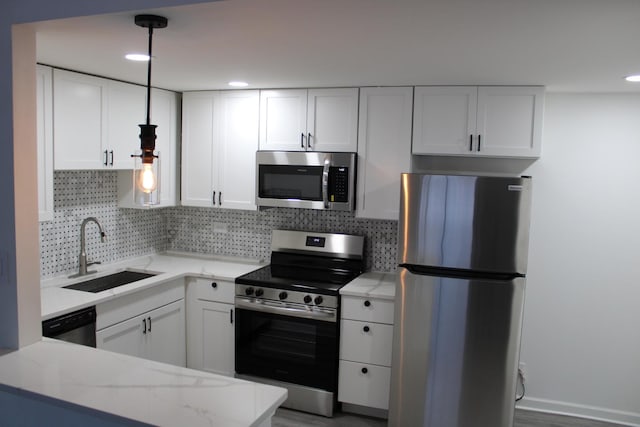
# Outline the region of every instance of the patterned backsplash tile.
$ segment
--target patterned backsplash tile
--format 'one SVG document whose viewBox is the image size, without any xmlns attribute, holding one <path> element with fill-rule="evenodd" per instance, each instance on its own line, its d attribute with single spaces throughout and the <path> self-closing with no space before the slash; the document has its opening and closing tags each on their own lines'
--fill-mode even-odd
<svg viewBox="0 0 640 427">
<path fill-rule="evenodd" d="M 271 229 L 292 229 L 309 231 L 346 233 L 365 236 L 365 262 L 367 270 L 384 271 L 395 271 L 397 240 L 397 221 L 359 219 L 352 213 L 300 209 L 276 208 L 258 212 L 209 208 L 179 207 L 150 210 L 117 208 L 117 171 L 57 171 L 54 175 L 54 220 L 40 223 L 41 251 L 41 276 L 47 277 L 74 272 L 77 268 L 80 248 L 80 225 L 86 217 L 94 216 L 99 220 L 107 235 L 107 243 L 100 243 L 97 226 L 90 222 L 86 228 L 86 250 L 88 258 L 106 263 L 137 256 L 168 250 L 263 259 L 269 259 Z"/>
</svg>

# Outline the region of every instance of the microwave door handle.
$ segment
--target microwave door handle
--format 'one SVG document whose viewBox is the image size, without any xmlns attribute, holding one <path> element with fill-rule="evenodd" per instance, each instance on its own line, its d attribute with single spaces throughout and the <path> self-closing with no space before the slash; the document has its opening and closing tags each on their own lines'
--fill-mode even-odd
<svg viewBox="0 0 640 427">
<path fill-rule="evenodd" d="M 324 162 L 322 177 L 322 193 L 324 205 L 324 208 L 327 209 L 329 208 L 329 197 L 328 193 L 329 189 L 329 173 L 330 161 L 327 157 Z"/>
</svg>

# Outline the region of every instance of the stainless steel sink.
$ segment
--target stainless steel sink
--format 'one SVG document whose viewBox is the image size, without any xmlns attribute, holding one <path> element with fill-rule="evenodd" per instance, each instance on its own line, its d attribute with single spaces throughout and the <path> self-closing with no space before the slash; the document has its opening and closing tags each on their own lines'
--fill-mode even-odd
<svg viewBox="0 0 640 427">
<path fill-rule="evenodd" d="M 157 275 L 152 273 L 146 273 L 127 270 L 108 275 L 91 279 L 81 282 L 66 286 L 63 288 L 95 293 L 96 293 L 134 282 L 148 278 Z"/>
</svg>

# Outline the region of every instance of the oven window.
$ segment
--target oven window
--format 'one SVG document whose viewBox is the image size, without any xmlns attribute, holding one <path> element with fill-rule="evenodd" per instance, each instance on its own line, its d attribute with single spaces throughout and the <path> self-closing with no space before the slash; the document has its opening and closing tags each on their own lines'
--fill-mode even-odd
<svg viewBox="0 0 640 427">
<path fill-rule="evenodd" d="M 327 322 L 254 311 L 237 308 L 236 313 L 236 373 L 263 377 L 334 391 L 337 379 L 338 341 L 337 323 Z"/>
<path fill-rule="evenodd" d="M 323 199 L 322 194 L 322 180 L 323 166 L 300 166 L 278 165 L 259 165 L 259 198 L 293 199 L 319 201 Z"/>
</svg>

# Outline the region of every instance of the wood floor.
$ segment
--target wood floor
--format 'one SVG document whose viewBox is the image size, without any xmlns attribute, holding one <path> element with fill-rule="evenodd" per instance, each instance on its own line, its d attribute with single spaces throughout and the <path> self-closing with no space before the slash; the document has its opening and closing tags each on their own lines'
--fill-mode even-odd
<svg viewBox="0 0 640 427">
<path fill-rule="evenodd" d="M 355 415 L 344 413 L 338 413 L 332 418 L 322 417 L 291 410 L 279 408 L 272 420 L 272 427 L 387 427 L 386 420 Z M 597 421 L 530 411 L 516 410 L 516 414 L 514 427 L 617 427 L 620 425 Z"/>
</svg>

